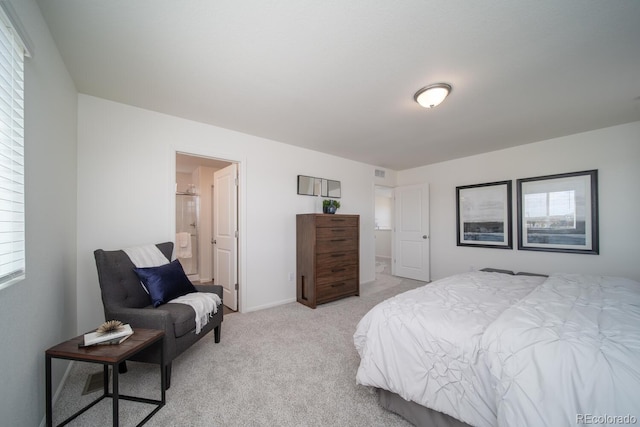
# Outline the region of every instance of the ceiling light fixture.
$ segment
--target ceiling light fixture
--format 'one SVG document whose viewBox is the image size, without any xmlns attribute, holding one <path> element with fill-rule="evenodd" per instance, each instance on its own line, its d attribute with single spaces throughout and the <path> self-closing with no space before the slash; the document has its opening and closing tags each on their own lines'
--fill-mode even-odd
<svg viewBox="0 0 640 427">
<path fill-rule="evenodd" d="M 414 100 L 424 108 L 431 108 L 435 107 L 444 101 L 452 89 L 451 85 L 444 83 L 437 83 L 425 87 L 417 91 L 414 96 Z"/>
</svg>

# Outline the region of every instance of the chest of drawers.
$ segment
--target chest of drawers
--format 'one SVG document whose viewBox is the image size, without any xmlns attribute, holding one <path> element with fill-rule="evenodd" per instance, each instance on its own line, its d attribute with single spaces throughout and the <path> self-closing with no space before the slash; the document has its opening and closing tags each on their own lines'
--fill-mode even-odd
<svg viewBox="0 0 640 427">
<path fill-rule="evenodd" d="M 297 301 L 312 308 L 319 304 L 350 296 L 359 295 L 359 215 L 317 214 L 301 214 L 296 217 L 297 237 Z"/>
</svg>

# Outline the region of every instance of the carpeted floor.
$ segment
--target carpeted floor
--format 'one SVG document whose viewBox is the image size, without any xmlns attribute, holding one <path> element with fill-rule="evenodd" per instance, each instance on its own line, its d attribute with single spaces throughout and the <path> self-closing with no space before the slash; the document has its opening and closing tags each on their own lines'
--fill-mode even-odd
<svg viewBox="0 0 640 427">
<path fill-rule="evenodd" d="M 361 286 L 361 295 L 322 305 L 315 310 L 296 303 L 250 313 L 235 313 L 225 317 L 222 327 L 222 338 L 219 344 L 214 343 L 213 334 L 209 334 L 173 362 L 171 386 L 166 395 L 167 403 L 146 425 L 157 426 L 410 426 L 402 418 L 379 407 L 375 393 L 355 383 L 355 376 L 359 361 L 352 339 L 357 323 L 368 310 L 380 301 L 423 284 L 423 283 L 378 273 L 376 281 Z M 82 395 L 88 375 L 102 370 L 100 365 L 76 362 L 54 407 L 54 424 L 58 423 L 98 396 L 100 392 Z M 157 365 L 128 362 L 129 372 L 120 376 L 120 393 L 159 399 L 159 370 Z M 111 425 L 111 399 L 105 399 L 68 425 L 74 426 Z M 126 401 L 120 401 L 120 426 L 134 426 L 153 409 L 151 405 Z"/>
</svg>

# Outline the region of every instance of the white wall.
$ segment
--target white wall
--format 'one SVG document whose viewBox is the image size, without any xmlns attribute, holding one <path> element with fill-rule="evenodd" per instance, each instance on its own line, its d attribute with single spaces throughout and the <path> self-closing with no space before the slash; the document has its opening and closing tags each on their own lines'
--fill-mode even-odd
<svg viewBox="0 0 640 427">
<path fill-rule="evenodd" d="M 392 214 L 393 210 L 393 190 L 389 187 L 376 187 L 375 194 L 375 244 L 376 247 L 375 252 L 376 257 L 392 258 L 392 238 L 393 218 Z"/>
<path fill-rule="evenodd" d="M 640 210 L 640 121 L 628 124 L 569 136 L 399 172 L 397 176 L 399 186 L 422 182 L 430 182 L 431 277 L 436 279 L 467 270 L 472 266 L 476 268 L 493 267 L 542 273 L 561 272 L 576 272 L 592 274 L 620 275 L 640 280 L 640 264 L 637 257 L 640 252 L 640 222 L 637 217 Z M 589 255 L 461 247 L 456 247 L 456 234 L 455 187 L 459 186 L 513 179 L 514 248 L 517 248 L 516 231 L 516 179 L 587 170 L 599 169 L 599 219 L 600 255 Z"/>
<path fill-rule="evenodd" d="M 240 162 L 240 240 L 245 249 L 241 254 L 240 307 L 242 311 L 256 310 L 295 300 L 295 282 L 287 280 L 289 272 L 295 272 L 295 214 L 321 211 L 319 198 L 297 195 L 297 175 L 301 174 L 338 180 L 342 183 L 341 213 L 361 214 L 361 282 L 374 280 L 374 240 L 373 235 L 374 167 L 360 163 L 216 127 L 169 116 L 85 95 L 78 95 L 78 118 L 78 326 L 80 330 L 93 328 L 103 320 L 101 303 L 93 252 L 97 248 L 110 249 L 174 239 L 175 151 Z"/>
<path fill-rule="evenodd" d="M 375 200 L 375 225 L 377 229 L 381 229 L 388 230 L 392 228 L 392 204 L 393 198 L 391 189 L 388 190 L 389 195 L 376 195 Z"/>
<path fill-rule="evenodd" d="M 45 411 L 45 349 L 76 335 L 76 129 L 77 97 L 75 89 L 35 1 L 25 0 L 11 2 L 34 45 L 34 56 L 25 61 L 25 172 L 26 232 L 26 279 L 0 291 L 0 340 L 2 347 L 0 354 L 0 424 L 8 426 L 36 426 L 42 421 Z M 53 387 L 55 391 L 64 373 L 67 362 L 54 363 Z"/>
<path fill-rule="evenodd" d="M 190 184 L 193 184 L 193 177 L 191 173 L 177 173 L 176 176 L 176 192 L 187 192 L 188 189 Z"/>
<path fill-rule="evenodd" d="M 384 230 L 375 230 L 376 249 L 375 253 L 376 257 L 392 258 L 392 233 L 391 229 L 386 229 Z"/>
</svg>

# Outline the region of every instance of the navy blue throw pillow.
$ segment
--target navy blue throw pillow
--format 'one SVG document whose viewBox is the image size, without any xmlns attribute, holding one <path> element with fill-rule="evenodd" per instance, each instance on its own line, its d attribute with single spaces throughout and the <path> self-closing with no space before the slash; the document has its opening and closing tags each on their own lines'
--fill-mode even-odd
<svg viewBox="0 0 640 427">
<path fill-rule="evenodd" d="M 147 289 L 152 301 L 154 308 L 180 296 L 197 291 L 186 275 L 179 261 L 177 259 L 169 263 L 158 267 L 134 268 L 136 273 Z"/>
</svg>

